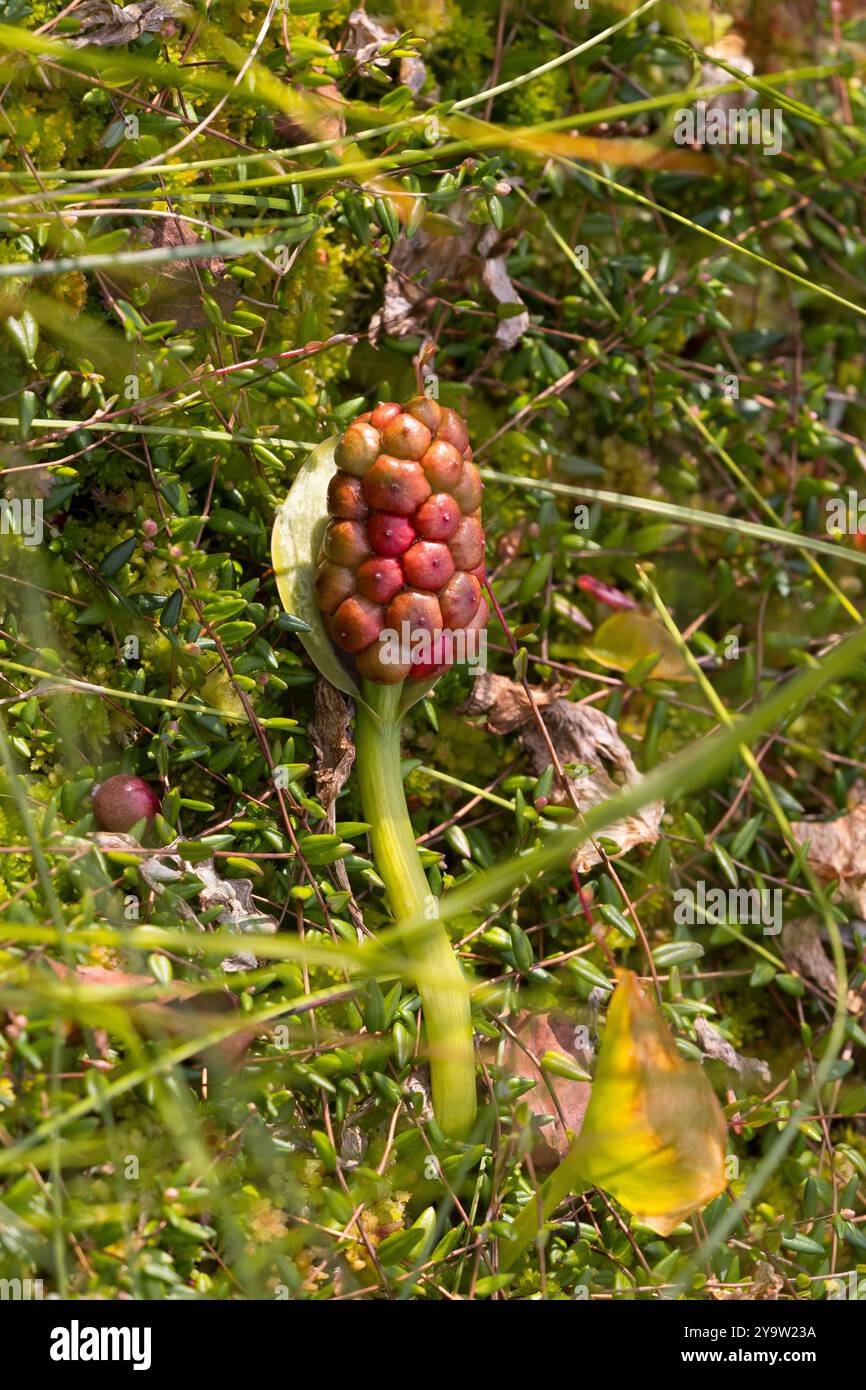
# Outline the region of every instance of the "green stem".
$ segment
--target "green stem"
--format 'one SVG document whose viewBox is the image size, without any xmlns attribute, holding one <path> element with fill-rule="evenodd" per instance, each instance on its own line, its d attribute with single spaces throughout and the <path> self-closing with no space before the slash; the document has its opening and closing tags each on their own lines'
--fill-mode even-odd
<svg viewBox="0 0 866 1390">
<path fill-rule="evenodd" d="M 462 1139 L 471 1128 L 476 1114 L 475 1065 L 468 985 L 438 913 L 438 905 L 429 888 L 421 863 L 405 800 L 401 770 L 399 701 L 403 685 L 383 686 L 364 681 L 363 692 L 365 704 L 357 703 L 355 732 L 356 762 L 365 820 L 371 825 L 370 835 L 376 867 L 386 886 L 389 903 L 398 927 L 407 920 L 423 918 L 424 928 L 405 937 L 404 944 L 421 998 L 428 1042 L 434 1113 L 441 1130 L 450 1137 Z"/>
</svg>

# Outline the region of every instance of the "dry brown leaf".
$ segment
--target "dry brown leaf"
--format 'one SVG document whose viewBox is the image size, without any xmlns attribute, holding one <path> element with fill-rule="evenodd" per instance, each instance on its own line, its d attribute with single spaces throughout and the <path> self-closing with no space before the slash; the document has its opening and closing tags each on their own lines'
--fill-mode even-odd
<svg viewBox="0 0 866 1390">
<path fill-rule="evenodd" d="M 217 253 L 208 258 L 168 261 L 155 267 L 137 268 L 131 272 L 126 268 L 121 274 L 114 268 L 111 273 L 112 279 L 122 284 L 146 285 L 150 296 L 139 312 L 150 322 L 174 319 L 180 329 L 200 327 L 209 322 L 203 306 L 203 290 L 199 274 L 203 268 L 210 271 L 217 283 L 207 286 L 207 293 L 217 301 L 224 314 L 230 314 L 240 291 L 238 282 L 226 274 L 225 261 Z M 138 229 L 137 236 L 152 249 L 199 245 L 202 241 L 188 221 L 181 217 L 157 218 Z"/>
<path fill-rule="evenodd" d="M 821 941 L 821 926 L 817 917 L 805 917 L 788 921 L 783 927 L 781 938 L 781 949 L 786 964 L 790 970 L 810 980 L 831 999 L 835 1000 L 837 993 L 837 979 L 835 966 L 825 951 Z M 847 1007 L 849 1012 L 856 1015 L 863 1011 L 864 1003 L 859 993 L 852 989 L 847 994 Z"/>
<path fill-rule="evenodd" d="M 252 900 L 253 885 L 250 879 L 224 879 L 217 873 L 213 859 L 192 863 L 184 860 L 174 852 L 171 843 L 157 855 L 140 857 L 139 872 L 156 894 L 164 893 L 165 885 L 177 881 L 186 873 L 193 873 L 203 884 L 199 899 L 203 910 L 220 904 L 222 909 L 216 923 L 238 934 L 272 934 L 277 932 L 277 923 L 274 918 L 259 911 Z M 138 842 L 129 835 L 112 832 L 97 832 L 92 838 L 101 850 L 109 852 L 129 852 L 141 849 Z M 224 971 L 231 972 L 254 969 L 259 962 L 252 952 L 239 949 L 236 953 L 220 962 Z M 197 922 L 196 914 L 183 899 L 177 899 L 177 910 L 182 917 Z"/>
<path fill-rule="evenodd" d="M 88 46 L 117 46 L 131 43 L 145 33 L 163 33 L 168 36 L 178 31 L 180 20 L 190 13 L 190 7 L 181 0 L 146 0 L 121 7 L 106 0 L 86 0 L 75 9 L 75 17 L 81 20 L 81 35 L 69 42 L 72 48 Z"/>
<path fill-rule="evenodd" d="M 591 705 L 577 705 L 561 697 L 562 686 L 550 690 L 534 692 L 541 716 L 561 763 L 586 764 L 594 769 L 590 774 L 573 780 L 574 795 L 582 813 L 608 800 L 622 788 L 640 780 L 630 753 L 620 736 L 614 721 Z M 486 672 L 475 678 L 472 693 L 460 712 L 471 714 L 488 713 L 488 730 L 499 735 L 518 730 L 531 772 L 540 777 L 551 763 L 548 747 L 533 715 L 531 706 L 522 687 L 508 678 Z M 664 804 L 655 800 L 635 815 L 606 828 L 604 838 L 617 843 L 619 855 L 641 843 L 653 844 L 658 838 Z M 600 861 L 600 855 L 588 842 L 577 851 L 574 862 L 578 872 L 584 872 Z M 565 790 L 554 780 L 550 800 L 559 805 L 571 804 Z"/>
<path fill-rule="evenodd" d="M 719 1061 L 736 1073 L 744 1084 L 769 1086 L 771 1079 L 770 1069 L 767 1063 L 761 1060 L 742 1056 L 724 1037 L 722 1033 L 702 1015 L 698 1015 L 695 1020 L 695 1028 L 700 1046 L 707 1057 Z"/>
<path fill-rule="evenodd" d="M 544 1125 L 532 1150 L 532 1162 L 540 1169 L 552 1169 L 566 1156 L 573 1138 L 580 1130 L 591 1092 L 591 1083 L 564 1078 L 545 1071 L 537 1064 L 547 1051 L 562 1053 L 587 1069 L 591 1059 L 590 1053 L 576 1046 L 577 1025 L 573 1019 L 562 1013 L 526 1014 L 518 1019 L 512 1030 L 518 1040 L 510 1039 L 504 1058 L 511 1075 L 526 1078 L 536 1083 L 534 1089 L 521 1097 L 533 1117 L 554 1116 L 553 1121 Z"/>
<path fill-rule="evenodd" d="M 325 83 L 311 90 L 298 86 L 291 88 L 301 100 L 299 112 L 295 117 L 283 112 L 275 113 L 273 119 L 276 144 L 303 144 L 338 139 L 345 134 L 345 118 L 343 108 L 347 103 L 334 83 Z"/>
<path fill-rule="evenodd" d="M 810 840 L 807 861 L 819 877 L 825 880 L 838 879 L 844 899 L 854 906 L 860 916 L 866 915 L 866 784 L 859 780 L 851 788 L 848 798 L 848 812 L 831 821 L 798 821 L 792 823 L 791 830 L 800 845 Z"/>
<path fill-rule="evenodd" d="M 498 303 L 523 303 L 508 274 L 506 260 L 508 243 L 494 227 L 481 228 L 467 221 L 468 205 L 463 199 L 451 206 L 447 220 L 428 216 L 413 238 L 399 238 L 390 255 L 391 269 L 386 280 L 382 307 L 370 321 L 370 340 L 374 345 L 382 331 L 397 339 L 426 330 L 427 321 L 436 301 L 431 295 L 431 286 L 438 281 L 446 282 L 451 299 L 478 279 Z M 529 326 L 528 313 L 498 321 L 491 349 L 493 355 L 514 346 Z M 402 199 L 395 199 L 403 216 L 409 213 L 405 193 Z"/>
<path fill-rule="evenodd" d="M 342 49 L 343 54 L 353 57 L 359 67 L 370 65 L 385 69 L 393 59 L 390 54 L 382 54 L 380 50 L 399 37 L 400 31 L 370 16 L 362 8 L 350 12 L 348 37 Z M 421 91 L 426 80 L 426 66 L 420 57 L 413 55 L 400 58 L 399 75 L 400 83 L 408 87 L 415 96 Z"/>
</svg>

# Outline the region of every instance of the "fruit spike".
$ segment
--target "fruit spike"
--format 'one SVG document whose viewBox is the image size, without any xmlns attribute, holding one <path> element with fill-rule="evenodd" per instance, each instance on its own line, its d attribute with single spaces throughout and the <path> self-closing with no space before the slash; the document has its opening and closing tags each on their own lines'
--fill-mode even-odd
<svg viewBox="0 0 866 1390">
<path fill-rule="evenodd" d="M 422 394 L 405 403 L 381 402 L 349 423 L 334 452 L 338 470 L 328 488 L 329 519 L 315 581 L 315 597 L 331 637 L 341 651 L 353 657 L 359 676 L 379 685 L 394 685 L 405 679 L 435 676 L 451 665 L 460 634 L 482 631 L 489 612 L 481 591 L 484 577 L 484 538 L 480 509 L 483 484 L 471 456 L 466 425 L 459 413 Z M 410 649 L 419 636 L 430 638 L 423 660 Z"/>
</svg>

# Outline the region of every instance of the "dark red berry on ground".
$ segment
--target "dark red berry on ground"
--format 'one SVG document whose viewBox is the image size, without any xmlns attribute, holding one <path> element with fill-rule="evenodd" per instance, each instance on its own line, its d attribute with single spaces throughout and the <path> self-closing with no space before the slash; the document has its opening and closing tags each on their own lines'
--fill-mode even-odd
<svg viewBox="0 0 866 1390">
<path fill-rule="evenodd" d="M 161 807 L 161 801 L 154 788 L 134 774 L 117 774 L 94 789 L 91 795 L 94 812 L 97 820 L 103 830 L 118 833 L 126 832 L 139 821 L 145 820 L 149 827 Z"/>
</svg>

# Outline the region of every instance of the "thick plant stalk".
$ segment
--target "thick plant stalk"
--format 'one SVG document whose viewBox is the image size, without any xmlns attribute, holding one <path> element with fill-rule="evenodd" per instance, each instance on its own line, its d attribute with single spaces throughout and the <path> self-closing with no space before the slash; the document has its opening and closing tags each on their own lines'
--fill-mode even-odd
<svg viewBox="0 0 866 1390">
<path fill-rule="evenodd" d="M 363 696 L 369 707 L 357 704 L 355 733 L 356 763 L 365 820 L 371 825 L 369 833 L 377 869 L 386 886 L 389 903 L 397 924 L 423 915 L 428 925 L 424 932 L 407 937 L 404 944 L 421 998 L 428 1042 L 434 1112 L 440 1128 L 449 1138 L 464 1138 L 474 1122 L 476 1106 L 474 1052 L 468 984 L 447 935 L 422 868 L 405 798 L 401 773 L 399 700 L 402 687 L 363 682 Z"/>
</svg>

